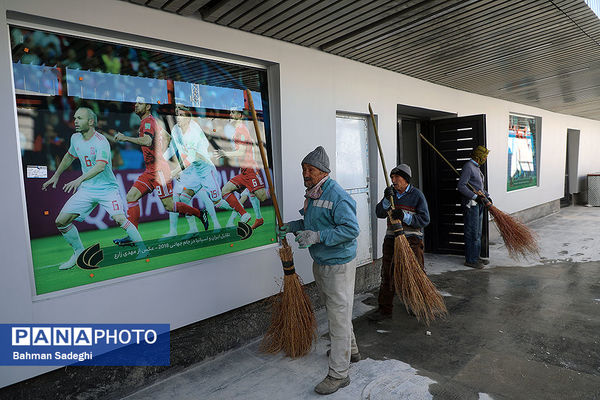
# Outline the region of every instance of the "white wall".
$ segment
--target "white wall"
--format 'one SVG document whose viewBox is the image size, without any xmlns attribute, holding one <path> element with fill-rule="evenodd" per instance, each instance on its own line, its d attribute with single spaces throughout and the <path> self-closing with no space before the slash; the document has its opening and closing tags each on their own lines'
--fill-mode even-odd
<svg viewBox="0 0 600 400">
<path fill-rule="evenodd" d="M 279 290 L 274 278 L 282 276 L 280 262 L 273 246 L 247 254 L 242 264 L 240 256 L 232 255 L 106 282 L 90 287 L 79 288 L 36 298 L 33 294 L 31 264 L 17 136 L 6 14 L 8 10 L 143 36 L 150 41 L 157 38 L 280 64 L 281 114 L 281 146 L 285 161 L 282 173 L 283 183 L 281 201 L 285 220 L 298 218 L 297 210 L 301 207 L 303 190 L 299 164 L 303 156 L 318 145 L 324 145 L 330 156 L 331 164 L 335 168 L 335 110 L 366 114 L 369 101 L 378 115 L 380 134 L 388 166 L 395 161 L 396 105 L 403 104 L 457 113 L 461 116 L 475 114 L 487 114 L 487 144 L 492 151 L 489 157 L 489 187 L 497 206 L 510 213 L 562 197 L 567 127 L 581 130 L 580 174 L 600 170 L 597 157 L 598 153 L 600 122 L 557 114 L 534 108 L 453 90 L 313 50 L 159 11 L 116 0 L 1 0 L 0 5 L 0 54 L 0 95 L 3 144 L 0 148 L 0 167 L 3 172 L 3 193 L 0 210 L 4 228 L 1 241 L 0 323 L 94 323 L 145 322 L 168 323 L 175 328 L 212 316 L 271 295 Z M 542 117 L 541 164 L 540 186 L 506 194 L 507 133 L 509 111 Z M 0 367 L 0 387 L 45 372 L 50 368 L 25 367 L 19 368 Z M 306 283 L 313 281 L 307 251 L 295 249 L 295 262 L 298 272 Z M 378 234 L 381 243 L 385 229 L 381 220 Z M 381 171 L 377 171 L 381 188 L 385 184 Z"/>
</svg>

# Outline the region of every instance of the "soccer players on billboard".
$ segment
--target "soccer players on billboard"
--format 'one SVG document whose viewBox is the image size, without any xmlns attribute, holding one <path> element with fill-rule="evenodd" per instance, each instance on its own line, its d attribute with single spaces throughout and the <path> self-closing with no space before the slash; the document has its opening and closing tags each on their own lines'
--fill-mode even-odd
<svg viewBox="0 0 600 400">
<path fill-rule="evenodd" d="M 151 104 L 147 104 L 144 98 L 138 97 L 135 107 L 135 112 L 141 119 L 138 137 L 129 137 L 121 133 L 115 135 L 115 141 L 126 141 L 141 146 L 144 157 L 146 169 L 139 177 L 127 193 L 128 218 L 134 226 L 138 226 L 140 214 L 139 199 L 155 190 L 166 209 L 170 212 L 176 211 L 183 214 L 196 216 L 201 220 L 206 231 L 209 228 L 205 210 L 200 210 L 192 207 L 185 203 L 173 202 L 173 195 L 170 166 L 163 156 L 164 147 L 162 141 L 162 130 L 155 119 L 151 114 Z M 115 239 L 114 243 L 121 246 L 130 245 L 134 242 L 130 236 L 119 239 Z"/>
<path fill-rule="evenodd" d="M 223 186 L 222 193 L 223 198 L 240 216 L 240 221 L 246 223 L 250 220 L 251 216 L 243 207 L 233 193 L 235 191 L 243 192 L 246 188 L 249 193 L 248 195 L 256 215 L 255 220 L 251 228 L 254 229 L 264 224 L 260 208 L 260 203 L 268 198 L 263 181 L 254 157 L 254 141 L 248 129 L 242 120 L 242 114 L 240 110 L 236 108 L 232 108 L 230 114 L 235 126 L 235 133 L 233 139 L 235 146 L 235 151 L 229 151 L 217 150 L 217 156 L 231 158 L 238 157 L 241 169 L 239 174 L 232 178 Z"/>
<path fill-rule="evenodd" d="M 218 173 L 210 157 L 208 139 L 198 123 L 192 119 L 189 108 L 181 104 L 176 104 L 176 123 L 172 129 L 170 143 L 164 154 L 164 158 L 169 160 L 178 155 L 178 161 L 170 176 L 176 177 L 174 194 L 175 200 L 189 205 L 196 194 L 200 196 L 212 221 L 214 230 L 222 229 L 216 214 L 215 206 L 221 201 L 221 191 L 218 179 Z M 165 237 L 177 235 L 177 213 L 169 213 L 170 228 Z M 194 219 L 188 218 L 190 228 L 187 234 L 193 234 L 197 232 Z"/>
<path fill-rule="evenodd" d="M 267 143 L 270 135 L 268 113 L 263 110 L 268 103 L 266 70 L 196 57 L 108 43 L 93 39 L 69 36 L 10 26 L 15 97 L 19 126 L 19 149 L 22 163 L 35 293 L 39 295 L 182 264 L 194 263 L 223 255 L 272 244 L 276 241 L 274 208 L 266 193 L 261 170 L 254 159 L 255 141 L 243 124 L 244 88 L 252 90 L 262 115 Z M 43 44 L 49 35 L 58 37 L 60 52 L 46 52 Z M 241 216 L 239 223 L 223 211 L 233 203 Z M 101 56 L 109 53 L 121 62 L 119 70 Z M 184 232 L 189 224 L 178 215 L 189 216 L 191 234 L 177 235 L 177 229 Z M 243 221 L 253 222 L 254 227 L 262 226 L 256 233 Z M 248 196 L 254 208 L 242 208 Z M 88 49 L 84 52 L 69 52 L 69 48 Z M 233 105 L 237 110 L 232 121 L 230 109 Z M 204 230 L 197 228 L 197 217 L 203 223 Z M 128 236 L 118 240 L 122 228 Z M 218 155 L 213 150 L 226 150 Z"/>
<path fill-rule="evenodd" d="M 115 222 L 125 230 L 131 239 L 131 243 L 137 246 L 139 250 L 139 257 L 144 257 L 147 251 L 136 226 L 125 218 L 119 188 L 112 170 L 111 152 L 108 140 L 94 129 L 97 124 L 97 116 L 90 108 L 80 107 L 74 115 L 75 132 L 71 137 L 69 150 L 64 156 L 55 173 L 41 186 L 44 191 L 50 186 L 55 189 L 61 175 L 77 157 L 81 163 L 82 175 L 78 178 L 65 184 L 62 189 L 67 193 L 74 192 L 61 210 L 55 222 L 58 229 L 73 250 L 73 255 L 59 266 L 59 270 L 69 269 L 75 266 L 78 257 L 84 249 L 79 233 L 73 221 L 82 221 L 99 205 L 106 210 Z"/>
</svg>

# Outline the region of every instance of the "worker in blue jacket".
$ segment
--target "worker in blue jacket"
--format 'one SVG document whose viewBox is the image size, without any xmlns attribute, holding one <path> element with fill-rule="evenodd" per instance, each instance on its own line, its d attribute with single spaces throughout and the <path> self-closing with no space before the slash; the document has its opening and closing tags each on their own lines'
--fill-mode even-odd
<svg viewBox="0 0 600 400">
<path fill-rule="evenodd" d="M 294 233 L 300 248 L 308 248 L 313 261 L 313 272 L 320 297 L 324 301 L 328 319 L 331 348 L 329 355 L 329 370 L 327 376 L 314 388 L 318 394 L 330 394 L 349 384 L 350 380 L 348 375 L 349 363 L 359 361 L 361 357 L 354 336 L 352 324 L 352 312 L 355 282 L 357 238 L 360 232 L 356 214 L 356 202 L 336 181 L 329 177 L 329 159 L 323 147 L 319 146 L 302 160 L 302 174 L 306 189 L 304 207 L 299 211 L 303 218 L 295 221 L 288 222 L 279 229 L 280 237 L 288 233 Z"/>
<path fill-rule="evenodd" d="M 422 192 L 411 184 L 412 175 L 410 166 L 406 164 L 400 164 L 389 173 L 393 185 L 385 188 L 383 199 L 376 205 L 376 217 L 381 218 L 387 218 L 391 206 L 390 197 L 394 203 L 394 208 L 391 212 L 393 219 L 402 221 L 402 227 L 406 238 L 420 266 L 424 270 L 424 258 L 423 229 L 430 223 L 430 217 L 427 202 Z M 380 289 L 378 297 L 379 309 L 367 317 L 373 321 L 379 321 L 391 318 L 392 314 L 394 293 L 394 267 L 393 263 L 395 238 L 393 229 L 388 218 L 387 229 L 383 244 L 383 251 Z"/>
</svg>

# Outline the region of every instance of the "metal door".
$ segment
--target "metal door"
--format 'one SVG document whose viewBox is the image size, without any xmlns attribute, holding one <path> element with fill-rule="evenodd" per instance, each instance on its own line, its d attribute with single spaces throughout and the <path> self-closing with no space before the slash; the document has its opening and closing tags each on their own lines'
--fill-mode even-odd
<svg viewBox="0 0 600 400">
<path fill-rule="evenodd" d="M 357 217 L 360 228 L 360 233 L 358 238 L 357 259 L 358 265 L 363 265 L 372 261 L 371 209 L 370 202 L 369 187 L 368 131 L 367 120 L 365 116 L 337 113 L 336 118 L 336 180 L 352 197 L 356 201 Z"/>
<path fill-rule="evenodd" d="M 461 205 L 460 195 L 457 189 L 458 175 L 422 140 L 423 189 L 430 209 L 431 222 L 425 231 L 425 242 L 426 250 L 434 253 L 455 254 L 464 255 L 463 211 Z M 427 121 L 427 128 L 422 132 L 460 173 L 463 164 L 469 160 L 472 150 L 478 145 L 486 146 L 485 115 L 470 116 Z M 482 233 L 481 257 L 487 257 L 489 253 L 488 226 L 488 214 L 485 210 Z M 484 185 L 487 189 L 487 163 L 480 167 L 485 177 Z"/>
</svg>

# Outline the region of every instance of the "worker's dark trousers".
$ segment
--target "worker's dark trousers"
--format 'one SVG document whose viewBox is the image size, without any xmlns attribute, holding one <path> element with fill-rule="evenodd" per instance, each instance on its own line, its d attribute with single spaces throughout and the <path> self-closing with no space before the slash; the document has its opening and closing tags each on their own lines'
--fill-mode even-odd
<svg viewBox="0 0 600 400">
<path fill-rule="evenodd" d="M 394 281 L 393 277 L 394 271 L 393 259 L 394 253 L 394 237 L 385 237 L 383 244 L 383 253 L 381 275 L 381 284 L 378 299 L 379 307 L 379 311 L 384 314 L 392 314 L 394 291 Z M 424 246 L 421 238 L 414 236 L 408 236 L 406 238 L 420 266 L 424 271 Z"/>
<path fill-rule="evenodd" d="M 479 203 L 476 204 L 464 209 L 464 229 L 465 251 L 465 262 L 473 264 L 477 263 L 480 257 L 481 247 L 481 239 L 484 210 L 484 206 Z"/>
</svg>

